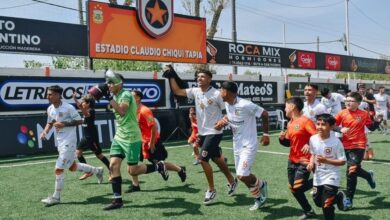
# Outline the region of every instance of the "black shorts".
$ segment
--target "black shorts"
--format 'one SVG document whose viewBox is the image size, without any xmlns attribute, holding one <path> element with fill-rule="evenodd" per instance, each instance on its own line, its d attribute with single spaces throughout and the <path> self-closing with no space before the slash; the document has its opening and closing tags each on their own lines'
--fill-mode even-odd
<svg viewBox="0 0 390 220">
<path fill-rule="evenodd" d="M 83 151 L 88 149 L 88 148 L 92 151 L 93 151 L 95 155 L 98 155 L 102 153 L 102 150 L 100 146 L 98 140 L 97 142 L 97 138 L 89 137 L 82 137 L 77 147 L 78 150 L 82 150 Z"/>
<path fill-rule="evenodd" d="M 204 135 L 206 136 L 199 135 L 199 145 L 201 146 L 200 159 L 203 161 L 209 161 L 211 157 L 212 158 L 218 158 L 222 155 L 222 151 L 219 145 L 222 138 L 222 134 L 214 134 L 212 135 Z"/>
<path fill-rule="evenodd" d="M 336 196 L 338 192 L 338 189 L 339 187 L 331 185 L 321 185 L 317 186 L 313 186 L 313 199 L 317 207 L 322 207 L 332 205 L 336 202 Z M 330 199 L 334 202 L 331 204 L 325 204 L 327 200 L 329 200 Z M 333 196 L 333 200 L 332 198 Z"/>
<path fill-rule="evenodd" d="M 292 188 L 294 185 L 295 182 L 296 184 L 296 181 L 300 181 L 303 185 L 307 184 L 310 176 L 310 172 L 307 170 L 306 166 L 299 163 L 293 163 L 292 161 L 288 160 L 288 169 L 287 167 L 288 173 L 288 178 L 289 184 Z"/>
<path fill-rule="evenodd" d="M 365 151 L 365 149 L 345 149 L 345 152 L 347 161 L 347 165 L 348 167 L 353 166 L 355 165 L 360 166 L 362 161 L 364 157 Z"/>
<path fill-rule="evenodd" d="M 168 152 L 167 152 L 165 147 L 159 139 L 155 145 L 156 151 L 152 153 L 152 152 L 149 151 L 149 156 L 148 161 L 152 162 L 153 163 L 160 161 L 161 161 L 165 160 L 168 156 Z M 140 161 L 143 161 L 144 157 L 143 156 L 142 150 L 141 149 L 140 157 Z"/>
</svg>

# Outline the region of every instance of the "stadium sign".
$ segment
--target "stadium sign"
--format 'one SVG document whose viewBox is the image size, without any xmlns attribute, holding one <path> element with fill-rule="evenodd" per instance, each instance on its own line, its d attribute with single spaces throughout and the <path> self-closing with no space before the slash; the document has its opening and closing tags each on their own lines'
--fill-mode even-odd
<svg viewBox="0 0 390 220">
<path fill-rule="evenodd" d="M 0 52 L 24 53 L 43 54 L 61 55 L 84 56 L 88 56 L 87 45 L 87 31 L 85 25 L 68 24 L 64 23 L 44 21 L 28 19 L 8 17 L 0 16 Z"/>
<path fill-rule="evenodd" d="M 77 93 L 77 98 L 81 98 L 83 95 L 87 94 L 89 89 L 104 80 L 95 80 L 79 78 L 60 78 L 52 77 L 48 78 L 42 77 L 12 77 L 11 79 L 7 77 L 0 77 L 0 103 L 1 111 L 41 110 L 45 110 L 48 106 L 47 93 L 47 87 L 54 85 L 60 85 L 64 90 L 62 94 L 62 99 L 69 103 L 74 103 L 72 94 Z M 148 106 L 157 107 L 166 107 L 165 92 L 165 80 L 159 80 L 135 79 L 129 79 L 124 81 L 124 88 L 131 90 L 135 89 L 139 90 L 143 93 L 144 97 L 142 101 Z M 109 102 L 103 99 L 96 104 L 97 108 L 105 108 Z"/>
</svg>

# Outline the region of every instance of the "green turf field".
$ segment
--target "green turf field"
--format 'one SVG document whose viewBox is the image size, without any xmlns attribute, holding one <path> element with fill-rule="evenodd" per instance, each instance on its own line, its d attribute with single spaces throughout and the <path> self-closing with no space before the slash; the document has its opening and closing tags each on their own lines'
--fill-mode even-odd
<svg viewBox="0 0 390 220">
<path fill-rule="evenodd" d="M 301 213 L 297 203 L 287 188 L 287 177 L 286 172 L 288 148 L 281 147 L 273 135 L 271 145 L 266 147 L 261 146 L 252 172 L 268 181 L 269 187 L 269 198 L 264 208 L 254 212 L 247 210 L 254 203 L 246 187 L 240 182 L 235 195 L 231 197 L 227 196 L 226 180 L 213 164 L 217 194 L 214 204 L 207 206 L 202 205 L 207 184 L 201 167 L 192 165 L 193 159 L 191 155 L 192 149 L 182 143 L 167 143 L 170 161 L 187 167 L 188 178 L 185 184 L 181 183 L 176 173 L 171 172 L 169 179 L 166 183 L 158 173 L 140 176 L 142 192 L 123 195 L 125 206 L 121 209 L 107 212 L 102 210 L 103 206 L 111 201 L 111 185 L 107 183 L 107 174 L 104 184 L 98 186 L 96 176 L 83 181 L 77 180 L 81 173 L 66 172 L 64 189 L 62 193 L 61 204 L 50 207 L 44 207 L 40 200 L 53 193 L 54 183 L 53 167 L 56 155 L 37 156 L 13 159 L 0 159 L 0 219 L 147 219 L 255 219 L 296 219 Z M 336 209 L 336 219 L 389 219 L 390 213 L 390 136 L 386 136 L 376 133 L 369 136 L 375 150 L 375 160 L 362 163 L 366 170 L 373 169 L 378 187 L 372 191 L 364 179 L 359 178 L 353 211 L 343 212 Z M 234 166 L 232 157 L 231 142 L 228 137 L 222 143 L 224 154 L 229 158 L 228 165 L 234 173 Z M 92 155 L 87 153 L 87 162 L 97 167 L 103 164 Z M 122 188 L 126 189 L 130 182 L 124 165 L 122 169 L 124 183 Z M 321 209 L 316 207 L 314 211 L 321 216 Z M 344 175 L 342 181 L 342 189 L 346 188 Z M 315 205 L 307 192 L 310 204 Z"/>
</svg>

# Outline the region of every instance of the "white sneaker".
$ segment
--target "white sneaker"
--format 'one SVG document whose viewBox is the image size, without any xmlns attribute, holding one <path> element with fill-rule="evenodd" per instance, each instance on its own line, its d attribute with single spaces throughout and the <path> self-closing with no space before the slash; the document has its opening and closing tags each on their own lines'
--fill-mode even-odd
<svg viewBox="0 0 390 220">
<path fill-rule="evenodd" d="M 208 189 L 205 194 L 204 204 L 207 205 L 211 203 L 212 203 L 212 202 L 216 195 L 216 190 L 212 191 L 208 191 Z"/>
<path fill-rule="evenodd" d="M 255 198 L 255 202 L 254 205 L 249 208 L 250 211 L 254 211 L 259 209 L 259 208 L 263 206 L 266 200 L 266 198 L 260 197 L 256 199 Z"/>
<path fill-rule="evenodd" d="M 50 196 L 46 198 L 41 200 L 41 202 L 45 204 L 46 206 L 50 206 L 55 205 L 60 203 L 60 199 L 58 198 L 52 197 L 54 196 Z"/>
<path fill-rule="evenodd" d="M 238 182 L 237 178 L 234 178 L 234 180 L 232 184 L 227 183 L 229 184 L 227 184 L 228 190 L 228 196 L 233 196 L 238 184 Z"/>
<path fill-rule="evenodd" d="M 96 174 L 97 179 L 98 177 L 98 182 L 99 184 L 103 183 L 103 174 L 104 170 L 103 167 L 99 167 L 97 168 L 98 172 Z"/>
</svg>

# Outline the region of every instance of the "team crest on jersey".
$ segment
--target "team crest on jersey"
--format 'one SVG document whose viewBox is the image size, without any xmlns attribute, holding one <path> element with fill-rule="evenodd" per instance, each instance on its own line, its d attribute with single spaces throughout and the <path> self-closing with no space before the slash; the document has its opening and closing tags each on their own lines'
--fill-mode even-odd
<svg viewBox="0 0 390 220">
<path fill-rule="evenodd" d="M 299 130 L 300 126 L 301 125 L 297 124 L 295 126 L 294 124 L 294 129 L 295 131 Z"/>
<path fill-rule="evenodd" d="M 325 155 L 330 155 L 332 152 L 332 148 L 330 147 L 325 147 L 324 150 Z"/>
<path fill-rule="evenodd" d="M 212 105 L 213 104 L 213 100 L 211 99 L 210 99 L 207 101 L 208 105 Z"/>
<path fill-rule="evenodd" d="M 361 122 L 362 121 L 362 117 L 361 116 L 357 116 L 355 119 L 359 122 Z"/>
<path fill-rule="evenodd" d="M 235 109 L 235 115 L 238 116 L 240 115 L 240 110 L 239 109 Z"/>
<path fill-rule="evenodd" d="M 165 35 L 171 28 L 173 24 L 173 19 L 174 15 L 173 10 L 173 0 L 137 0 L 137 8 L 138 18 L 141 26 L 147 34 L 154 38 L 159 38 Z"/>
</svg>

